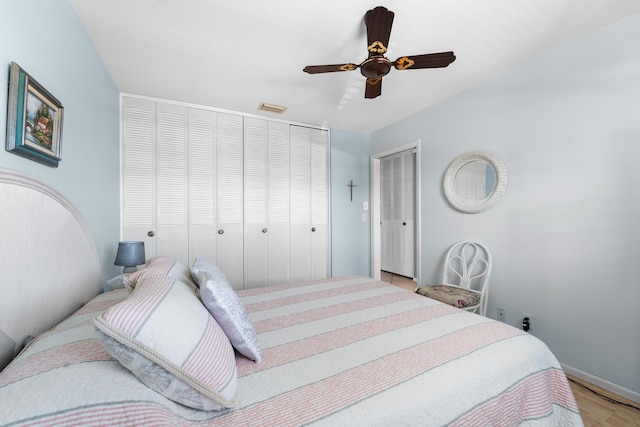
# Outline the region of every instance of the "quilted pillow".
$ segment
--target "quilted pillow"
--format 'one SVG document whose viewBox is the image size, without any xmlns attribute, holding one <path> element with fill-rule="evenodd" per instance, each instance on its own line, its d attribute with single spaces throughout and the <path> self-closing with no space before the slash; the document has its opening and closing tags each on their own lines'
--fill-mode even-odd
<svg viewBox="0 0 640 427">
<path fill-rule="evenodd" d="M 431 285 L 429 286 L 419 287 L 414 291 L 419 294 L 454 306 L 458 308 L 463 308 L 478 305 L 480 301 L 480 294 L 471 290 L 466 289 L 453 286 L 443 285 Z"/>
<path fill-rule="evenodd" d="M 139 280 L 131 295 L 124 301 L 108 309 L 94 320 L 98 336 L 107 351 L 144 384 L 168 398 L 183 405 L 202 410 L 219 410 L 233 406 L 237 387 L 237 374 L 234 351 L 223 331 L 187 285 L 173 278 L 152 275 Z"/>
<path fill-rule="evenodd" d="M 127 276 L 123 281 L 126 287 L 130 289 L 134 288 L 139 280 L 150 275 L 169 276 L 187 284 L 195 290 L 196 285 L 191 276 L 189 267 L 177 260 L 166 256 L 157 256 L 148 260 L 145 267 Z"/>
<path fill-rule="evenodd" d="M 192 274 L 199 286 L 200 298 L 211 314 L 225 332 L 231 343 L 241 354 L 257 362 L 261 361 L 261 352 L 253 326 L 240 300 L 222 271 L 212 263 L 201 256 L 197 256 L 191 269 Z"/>
</svg>

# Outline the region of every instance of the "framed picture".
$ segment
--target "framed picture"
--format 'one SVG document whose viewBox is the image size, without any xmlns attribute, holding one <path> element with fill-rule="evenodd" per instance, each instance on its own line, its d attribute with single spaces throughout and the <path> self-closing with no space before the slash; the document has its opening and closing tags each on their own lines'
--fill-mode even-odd
<svg viewBox="0 0 640 427">
<path fill-rule="evenodd" d="M 6 150 L 52 167 L 57 167 L 61 159 L 62 127 L 64 110 L 62 104 L 51 94 L 17 64 L 12 62 L 10 68 L 10 75 L 8 105 Z"/>
</svg>

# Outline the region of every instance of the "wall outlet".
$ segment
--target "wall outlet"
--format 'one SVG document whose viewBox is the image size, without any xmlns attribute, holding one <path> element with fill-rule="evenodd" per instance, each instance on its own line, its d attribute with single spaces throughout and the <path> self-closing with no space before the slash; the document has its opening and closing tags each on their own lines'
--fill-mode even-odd
<svg viewBox="0 0 640 427">
<path fill-rule="evenodd" d="M 529 327 L 528 332 L 530 332 L 534 329 L 533 326 L 533 322 L 532 315 L 527 313 L 522 313 L 522 317 L 523 329 L 524 327 L 524 322 L 525 318 L 527 318 Z"/>
<path fill-rule="evenodd" d="M 505 309 L 501 307 L 497 307 L 497 320 L 502 321 L 500 322 L 505 322 Z"/>
<path fill-rule="evenodd" d="M 366 222 L 367 220 L 367 215 L 364 213 L 363 213 L 361 218 L 362 222 Z"/>
</svg>

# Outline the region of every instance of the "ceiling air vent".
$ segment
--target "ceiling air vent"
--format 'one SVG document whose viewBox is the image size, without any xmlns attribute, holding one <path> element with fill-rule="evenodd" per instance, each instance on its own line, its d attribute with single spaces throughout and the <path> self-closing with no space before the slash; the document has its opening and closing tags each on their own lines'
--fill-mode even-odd
<svg viewBox="0 0 640 427">
<path fill-rule="evenodd" d="M 259 110 L 265 111 L 273 113 L 282 114 L 287 110 L 287 107 L 262 102 L 259 106 L 258 109 Z"/>
</svg>

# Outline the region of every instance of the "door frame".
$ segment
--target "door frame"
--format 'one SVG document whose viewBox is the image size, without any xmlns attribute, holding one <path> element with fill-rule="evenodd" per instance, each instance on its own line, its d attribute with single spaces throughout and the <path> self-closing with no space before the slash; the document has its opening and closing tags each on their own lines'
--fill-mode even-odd
<svg viewBox="0 0 640 427">
<path fill-rule="evenodd" d="M 371 194 L 370 194 L 371 206 L 371 277 L 380 281 L 381 277 L 380 271 L 381 267 L 381 229 L 380 225 L 381 215 L 381 202 L 380 193 L 381 189 L 380 176 L 380 159 L 384 157 L 413 149 L 415 152 L 416 161 L 415 170 L 415 201 L 416 205 L 415 216 L 415 230 L 416 234 L 415 245 L 415 279 L 420 285 L 422 276 L 421 261 L 421 245 L 422 241 L 421 224 L 421 158 L 420 153 L 421 139 L 416 140 L 416 141 L 380 152 L 370 155 L 371 187 Z"/>
</svg>

